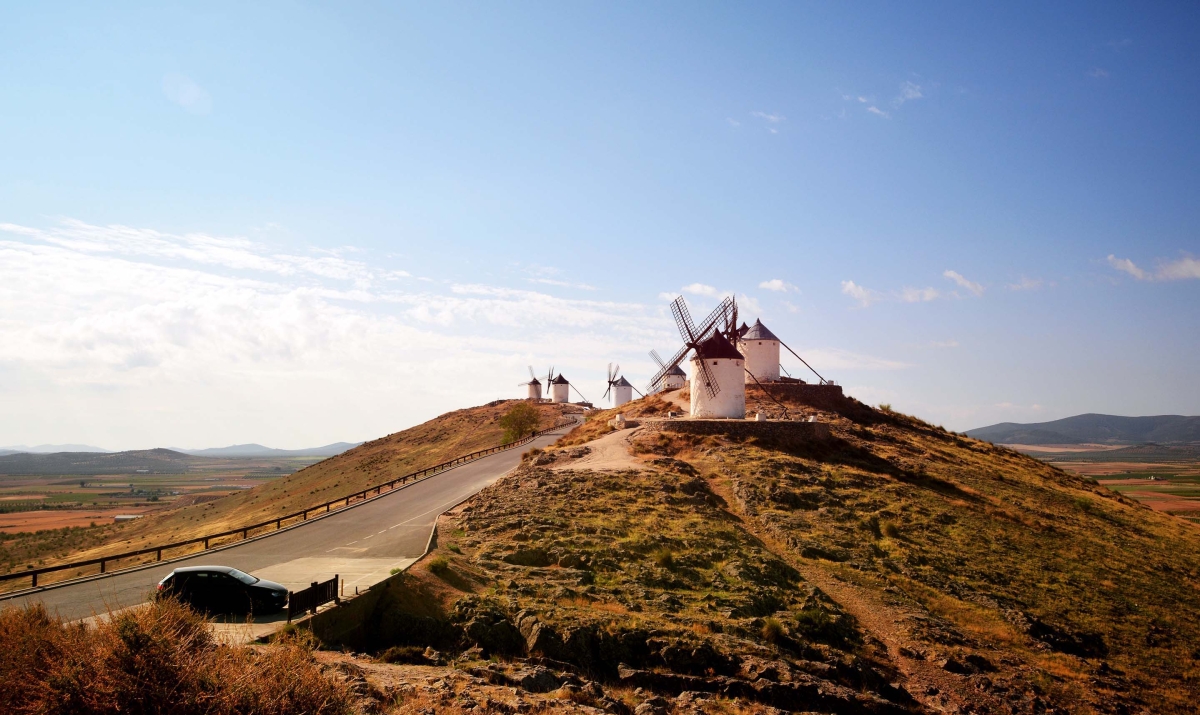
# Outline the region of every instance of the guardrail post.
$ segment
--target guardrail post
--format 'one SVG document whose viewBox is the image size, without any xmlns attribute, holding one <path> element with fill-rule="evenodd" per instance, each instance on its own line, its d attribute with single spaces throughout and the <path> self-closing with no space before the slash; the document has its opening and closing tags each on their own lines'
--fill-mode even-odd
<svg viewBox="0 0 1200 715">
<path fill-rule="evenodd" d="M 162 550 L 160 547 L 156 552 L 156 561 L 161 561 L 162 559 Z"/>
<path fill-rule="evenodd" d="M 101 559 L 100 562 L 100 573 L 105 573 L 106 569 L 106 565 L 105 560 Z"/>
<path fill-rule="evenodd" d="M 243 529 L 242 532 L 242 537 L 244 541 L 247 537 L 248 529 Z"/>
<path fill-rule="evenodd" d="M 203 547 L 206 551 L 209 547 L 209 539 L 204 537 L 203 542 Z"/>
<path fill-rule="evenodd" d="M 281 528 L 281 519 L 277 519 L 276 522 L 276 527 L 277 529 Z"/>
<path fill-rule="evenodd" d="M 36 587 L 37 585 L 37 575 L 39 575 L 35 572 L 36 573 L 31 574 L 32 582 L 31 587 Z"/>
</svg>

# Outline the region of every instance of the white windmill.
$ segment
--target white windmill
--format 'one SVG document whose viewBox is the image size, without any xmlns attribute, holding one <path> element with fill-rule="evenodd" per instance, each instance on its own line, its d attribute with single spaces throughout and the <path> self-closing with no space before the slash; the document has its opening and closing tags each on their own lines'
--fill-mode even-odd
<svg viewBox="0 0 1200 715">
<path fill-rule="evenodd" d="M 614 366 L 611 362 L 608 366 L 607 379 L 607 383 L 608 387 L 602 398 L 607 398 L 611 392 L 612 398 L 612 406 L 615 408 L 632 401 L 632 393 L 636 389 L 623 376 L 619 376 L 619 366 Z M 640 392 L 638 396 L 642 396 Z"/>
<path fill-rule="evenodd" d="M 660 390 L 668 390 L 681 389 L 686 385 L 688 378 L 686 373 L 677 365 L 668 370 L 663 377 Z M 649 354 L 661 369 L 666 365 L 656 350 L 651 350 Z"/>
<path fill-rule="evenodd" d="M 683 298 L 679 297 L 670 305 L 684 344 L 671 359 L 663 365 L 650 382 L 651 391 L 662 390 L 665 376 L 692 352 L 691 366 L 693 378 L 690 393 L 690 412 L 692 417 L 745 418 L 745 360 L 728 337 L 737 338 L 737 307 L 733 297 L 727 297 L 697 328 L 693 323 Z"/>
<path fill-rule="evenodd" d="M 531 380 L 528 382 L 518 384 L 521 386 L 527 386 L 527 399 L 534 401 L 540 401 L 542 397 L 542 384 L 535 376 L 532 366 L 528 367 Z"/>
<path fill-rule="evenodd" d="M 737 343 L 738 350 L 745 358 L 745 382 L 778 382 L 780 378 L 780 340 L 757 319 L 755 324 L 744 331 L 739 329 L 740 336 Z"/>
</svg>

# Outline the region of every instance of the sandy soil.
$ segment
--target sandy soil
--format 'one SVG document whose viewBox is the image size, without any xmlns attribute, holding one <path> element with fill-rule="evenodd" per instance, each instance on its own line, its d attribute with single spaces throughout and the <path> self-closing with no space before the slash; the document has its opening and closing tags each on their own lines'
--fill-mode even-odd
<svg viewBox="0 0 1200 715">
<path fill-rule="evenodd" d="M 644 466 L 632 455 L 630 440 L 641 428 L 635 428 L 614 432 L 587 443 L 590 453 L 583 457 L 552 468 L 556 470 L 587 469 L 600 471 L 613 470 L 640 469 Z"/>
<path fill-rule="evenodd" d="M 1181 466 L 1162 463 L 1116 462 L 1054 462 L 1053 465 L 1065 470 L 1088 476 L 1096 476 L 1122 473 L 1131 471 L 1144 473 L 1159 470 L 1178 470 Z"/>
<path fill-rule="evenodd" d="M 1157 511 L 1176 513 L 1177 512 L 1200 512 L 1200 500 L 1168 494 L 1152 492 L 1129 491 L 1126 495 Z"/>
<path fill-rule="evenodd" d="M 1004 444 L 1005 447 L 1019 451 L 1031 453 L 1063 453 L 1109 451 L 1124 448 L 1132 445 L 1088 444 L 1046 445 Z"/>
<path fill-rule="evenodd" d="M 0 514 L 0 532 L 7 533 L 29 532 L 47 529 L 56 529 L 75 526 L 86 527 L 92 524 L 101 525 L 113 523 L 113 517 L 119 514 L 143 514 L 156 507 L 119 507 L 106 509 L 79 509 L 34 511 Z"/>
</svg>

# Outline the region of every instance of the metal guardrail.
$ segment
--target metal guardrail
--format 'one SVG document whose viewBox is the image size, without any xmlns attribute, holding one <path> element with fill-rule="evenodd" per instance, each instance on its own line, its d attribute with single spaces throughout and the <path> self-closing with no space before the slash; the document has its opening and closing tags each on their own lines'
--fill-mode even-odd
<svg viewBox="0 0 1200 715">
<path fill-rule="evenodd" d="M 289 592 L 287 611 L 287 619 L 290 623 L 296 616 L 309 612 L 315 613 L 318 607 L 330 602 L 340 602 L 338 591 L 339 575 L 335 575 L 332 579 L 325 582 L 312 582 L 310 587 L 296 592 Z"/>
<path fill-rule="evenodd" d="M 99 565 L 99 574 L 108 573 L 107 567 L 108 563 L 151 554 L 156 555 L 152 562 L 161 562 L 165 551 L 203 543 L 203 547 L 197 554 L 209 549 L 212 541 L 238 535 L 242 541 L 257 535 L 251 533 L 273 525 L 275 530 L 283 529 L 284 523 L 297 519 L 304 522 L 312 512 L 327 513 L 338 507 L 344 508 L 355 502 L 365 501 L 369 495 L 378 495 L 404 485 L 410 480 L 415 481 L 434 475 L 446 470 L 493 454 L 522 446 L 542 435 L 565 426 L 571 422 L 559 423 L 511 443 L 473 452 L 427 468 L 401 476 L 387 482 L 295 512 L 276 518 L 230 530 L 167 544 L 101 557 L 39 568 L 0 574 L 0 582 L 21 578 L 31 578 L 31 588 L 38 586 L 38 575 Z M 144 565 L 139 563 L 129 567 Z"/>
</svg>

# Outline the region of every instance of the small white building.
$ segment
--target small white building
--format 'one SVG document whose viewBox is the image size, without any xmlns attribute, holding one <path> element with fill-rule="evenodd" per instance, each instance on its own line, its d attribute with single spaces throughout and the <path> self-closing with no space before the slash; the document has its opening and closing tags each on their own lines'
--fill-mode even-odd
<svg viewBox="0 0 1200 715">
<path fill-rule="evenodd" d="M 551 380 L 548 387 L 550 399 L 554 403 L 569 403 L 569 393 L 570 385 L 568 380 L 560 374 Z"/>
<path fill-rule="evenodd" d="M 687 374 L 678 366 L 673 366 L 662 379 L 662 390 L 670 390 L 683 388 L 686 384 L 688 379 Z"/>
<path fill-rule="evenodd" d="M 526 383 L 527 387 L 527 399 L 535 401 L 540 401 L 542 397 L 542 384 L 535 376 L 530 382 Z"/>
<path fill-rule="evenodd" d="M 716 334 L 699 344 L 692 360 L 691 371 L 693 378 L 690 391 L 690 412 L 692 417 L 709 418 L 728 418 L 743 419 L 745 415 L 745 384 L 744 380 L 745 362 L 741 353 L 720 333 Z M 715 395 L 711 395 L 705 384 L 705 373 L 700 366 L 701 361 L 718 388 Z"/>
<path fill-rule="evenodd" d="M 622 376 L 612 383 L 612 401 L 613 407 L 618 407 L 632 401 L 632 396 L 633 386 Z"/>
<path fill-rule="evenodd" d="M 751 383 L 756 377 L 759 382 L 778 382 L 780 378 L 780 340 L 757 319 L 756 323 L 741 334 L 738 340 L 738 351 L 745 357 L 745 368 L 748 374 L 744 374 L 744 382 Z"/>
</svg>

